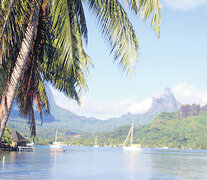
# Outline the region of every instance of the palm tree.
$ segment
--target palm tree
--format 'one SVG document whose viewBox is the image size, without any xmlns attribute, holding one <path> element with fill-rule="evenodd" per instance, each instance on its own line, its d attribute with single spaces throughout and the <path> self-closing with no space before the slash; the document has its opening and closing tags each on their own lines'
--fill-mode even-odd
<svg viewBox="0 0 207 180">
<path fill-rule="evenodd" d="M 87 44 L 87 29 L 84 12 L 83 3 L 90 9 L 97 18 L 103 35 L 108 42 L 111 48 L 111 52 L 114 52 L 114 59 L 119 61 L 119 65 L 128 73 L 133 72 L 134 61 L 138 61 L 139 45 L 132 25 L 127 16 L 127 14 L 122 5 L 118 0 L 21 0 L 9 0 L 11 1 L 0 0 L 0 59 L 2 63 L 1 69 L 5 79 L 0 108 L 0 140 L 4 131 L 20 79 L 21 79 L 20 92 L 18 97 L 20 104 L 24 102 L 25 104 L 30 103 L 30 108 L 26 109 L 27 106 L 22 106 L 22 113 L 32 115 L 31 105 L 35 99 L 40 105 L 40 99 L 38 87 L 45 80 L 50 81 L 54 86 L 62 91 L 70 97 L 78 100 L 79 92 L 82 88 L 86 87 L 86 80 L 90 59 L 83 49 L 83 39 Z M 140 15 L 146 20 L 151 17 L 151 24 L 158 34 L 160 34 L 160 0 L 126 0 L 126 3 L 135 14 Z M 30 80 L 33 79 L 37 83 L 26 91 L 27 95 L 27 100 L 21 98 L 26 86 L 32 82 L 24 81 L 24 79 Z M 58 57 L 50 54 L 50 50 L 54 48 L 57 51 Z M 28 92 L 33 89 L 32 94 Z"/>
<path fill-rule="evenodd" d="M 42 5 L 40 8 L 40 13 L 38 21 L 38 25 L 36 29 L 30 52 L 26 66 L 20 79 L 20 83 L 19 90 L 17 93 L 17 99 L 20 107 L 20 111 L 22 115 L 29 118 L 29 122 L 31 125 L 31 133 L 35 136 L 35 122 L 33 108 L 33 101 L 36 101 L 41 118 L 42 120 L 42 115 L 41 108 L 46 106 L 47 110 L 45 111 L 49 111 L 47 99 L 44 86 L 43 81 L 44 80 L 50 81 L 55 87 L 63 91 L 67 95 L 79 101 L 77 90 L 77 88 L 80 84 L 83 88 L 86 85 L 84 76 L 87 75 L 87 69 L 83 68 L 88 66 L 83 63 L 81 64 L 85 66 L 81 69 L 79 66 L 78 61 L 74 62 L 75 71 L 68 69 L 68 66 L 64 66 L 58 57 L 57 49 L 52 46 L 54 40 L 52 39 L 53 35 L 50 31 L 51 30 L 50 23 L 51 19 L 45 17 L 47 16 L 45 3 L 42 3 Z M 6 82 L 6 77 L 9 72 L 4 73 L 3 71 L 0 71 L 3 76 L 2 82 Z M 6 62 L 5 64 L 3 60 L 3 69 L 1 70 L 8 69 L 11 65 Z M 85 57 L 86 63 L 90 63 L 90 60 L 86 54 Z M 85 70 L 84 74 L 80 71 Z M 47 13 L 51 12 L 48 9 Z M 47 56 L 46 60 L 44 56 Z"/>
</svg>

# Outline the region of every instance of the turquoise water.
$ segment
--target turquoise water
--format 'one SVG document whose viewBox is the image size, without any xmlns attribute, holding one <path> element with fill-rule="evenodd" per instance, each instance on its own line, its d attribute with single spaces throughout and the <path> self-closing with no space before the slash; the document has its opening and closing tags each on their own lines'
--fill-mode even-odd
<svg viewBox="0 0 207 180">
<path fill-rule="evenodd" d="M 207 179 L 207 151 L 183 150 L 169 150 L 145 149 L 140 152 L 125 152 L 120 148 L 104 148 L 82 147 L 65 147 L 66 151 L 64 152 L 50 152 L 48 146 L 37 146 L 34 152 L 8 152 L 3 154 L 5 157 L 5 163 L 3 167 L 0 163 L 0 179 L 3 180 L 13 179 L 20 180 L 37 180 L 41 179 L 50 180 L 68 179 L 75 180 L 152 180 L 171 180 L 184 179 L 188 180 L 201 179 Z"/>
</svg>

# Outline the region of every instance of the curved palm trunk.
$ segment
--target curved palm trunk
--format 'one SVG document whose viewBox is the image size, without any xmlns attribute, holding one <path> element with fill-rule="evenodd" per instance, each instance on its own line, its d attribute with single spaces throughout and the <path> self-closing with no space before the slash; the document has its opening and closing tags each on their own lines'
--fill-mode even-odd
<svg viewBox="0 0 207 180">
<path fill-rule="evenodd" d="M 31 15 L 30 21 L 27 27 L 26 31 L 25 36 L 22 42 L 18 57 L 17 58 L 15 66 L 12 73 L 11 77 L 7 83 L 4 91 L 4 95 L 2 97 L 0 107 L 0 141 L 1 141 L 8 119 L 11 109 L 12 105 L 21 75 L 26 64 L 29 55 L 33 40 L 38 21 L 40 6 L 40 4 L 41 0 L 37 0 L 39 1 L 34 1 L 34 7 L 33 12 Z"/>
</svg>

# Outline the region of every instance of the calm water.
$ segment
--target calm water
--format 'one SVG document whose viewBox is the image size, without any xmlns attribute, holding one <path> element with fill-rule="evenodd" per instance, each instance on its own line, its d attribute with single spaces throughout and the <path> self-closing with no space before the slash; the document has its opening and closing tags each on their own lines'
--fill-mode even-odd
<svg viewBox="0 0 207 180">
<path fill-rule="evenodd" d="M 207 179 L 207 151 L 199 151 L 167 150 L 145 149 L 141 153 L 129 152 L 125 152 L 120 148 L 103 148 L 83 147 L 66 147 L 66 152 L 50 152 L 48 147 L 38 146 L 34 152 L 10 152 L 4 153 L 6 161 L 4 166 L 0 165 L 0 179 L 6 180 L 9 179 L 25 180 L 54 179 L 63 180 L 61 179 L 82 180 L 149 180 L 153 179 L 157 180 L 168 179 L 166 180 L 183 179 L 189 180 L 192 179 Z"/>
</svg>

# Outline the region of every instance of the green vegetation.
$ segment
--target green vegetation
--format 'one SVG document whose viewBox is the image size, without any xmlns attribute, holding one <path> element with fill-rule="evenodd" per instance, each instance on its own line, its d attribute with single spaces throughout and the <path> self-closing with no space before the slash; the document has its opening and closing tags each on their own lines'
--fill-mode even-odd
<svg viewBox="0 0 207 180">
<path fill-rule="evenodd" d="M 143 126 L 136 127 L 134 131 L 134 143 L 140 143 L 144 147 L 150 147 L 159 148 L 166 147 L 170 148 L 189 149 L 207 149 L 207 112 L 201 112 L 196 116 L 190 116 L 184 119 L 179 119 L 177 113 L 162 113 L 155 118 L 151 124 Z M 88 133 L 82 132 L 73 132 L 69 131 L 67 127 L 58 132 L 58 141 L 61 141 L 67 144 L 75 145 L 90 146 L 94 146 L 95 136 L 98 136 L 98 144 L 101 146 L 116 146 L 120 147 L 124 141 L 128 133 L 130 126 L 123 126 L 118 128 L 111 132 Z M 38 134 L 42 134 L 42 136 L 37 136 L 35 139 L 35 143 L 40 145 L 44 145 L 51 144 L 54 140 L 55 133 L 56 129 L 52 128 L 45 132 L 43 128 L 39 126 L 37 128 Z M 32 141 L 27 127 L 25 127 L 24 131 L 20 131 L 21 134 L 25 136 L 28 140 Z"/>
<path fill-rule="evenodd" d="M 201 112 L 196 116 L 192 117 L 188 117 L 184 119 L 178 119 L 177 113 L 162 113 L 156 117 L 152 123 L 148 125 L 140 127 L 135 128 L 134 143 L 140 143 L 144 147 L 152 147 L 159 148 L 164 147 L 184 149 L 207 149 L 207 112 Z M 99 144 L 103 146 L 120 146 L 123 142 L 126 137 L 128 132 L 130 128 L 129 126 L 125 126 L 116 129 L 115 131 L 111 132 L 97 133 Z M 93 145 L 95 135 L 90 135 L 71 141 L 72 143 L 82 145 Z"/>
<path fill-rule="evenodd" d="M 10 144 L 11 144 L 12 141 L 11 130 L 9 127 L 6 127 L 2 138 L 2 142 L 4 142 Z"/>
<path fill-rule="evenodd" d="M 159 147 L 180 148 L 184 148 L 203 149 L 207 149 L 207 113 L 205 112 L 201 112 L 196 116 L 190 116 L 184 119 L 178 119 L 177 114 L 175 113 L 163 113 L 156 117 L 152 123 L 151 124 L 138 129 L 136 129 L 135 133 L 136 131 L 135 137 L 137 137 L 137 141 L 138 141 L 145 147 Z"/>
</svg>

